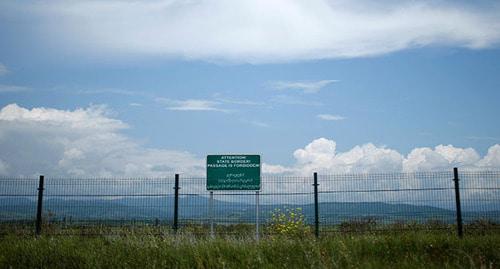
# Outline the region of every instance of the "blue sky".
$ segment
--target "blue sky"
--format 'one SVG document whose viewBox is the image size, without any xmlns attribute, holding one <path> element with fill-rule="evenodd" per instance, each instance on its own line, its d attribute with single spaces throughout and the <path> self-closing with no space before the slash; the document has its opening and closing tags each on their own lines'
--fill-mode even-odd
<svg viewBox="0 0 500 269">
<path fill-rule="evenodd" d="M 383 1 L 375 5 L 364 1 L 349 3 L 342 1 L 280 1 L 270 4 L 261 1 L 219 2 L 152 1 L 148 4 L 126 1 L 97 2 L 93 1 L 70 2 L 58 1 L 45 5 L 29 1 L 24 4 L 9 2 L 0 4 L 0 108 L 15 103 L 22 109 L 44 108 L 56 111 L 72 111 L 105 105 L 101 117 L 117 120 L 128 126 L 115 132 L 143 148 L 187 152 L 197 160 L 214 153 L 261 153 L 266 163 L 289 167 L 312 160 L 302 160 L 293 153 L 320 138 L 335 142 L 334 154 L 350 151 L 358 145 L 373 144 L 376 148 L 397 151 L 405 160 L 414 149 L 450 145 L 461 150 L 471 148 L 483 158 L 490 148 L 500 142 L 500 127 L 498 123 L 500 92 L 500 6 L 494 2 L 482 1 L 476 5 L 459 2 L 403 2 Z M 9 163 L 8 156 L 1 156 L 5 167 L 18 166 Z M 43 123 L 31 133 L 36 134 L 47 125 Z M 2 145 L 6 149 L 9 142 L 5 137 Z"/>
</svg>

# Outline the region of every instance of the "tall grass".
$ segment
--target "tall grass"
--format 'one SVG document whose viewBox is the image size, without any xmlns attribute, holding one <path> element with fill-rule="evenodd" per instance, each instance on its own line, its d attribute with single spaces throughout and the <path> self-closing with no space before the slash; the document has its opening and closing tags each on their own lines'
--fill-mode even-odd
<svg viewBox="0 0 500 269">
<path fill-rule="evenodd" d="M 428 268 L 500 268 L 500 234 L 470 236 L 460 240 L 454 236 L 425 233 L 406 233 L 397 235 L 338 235 L 325 237 L 318 240 L 312 237 L 270 237 L 258 242 L 251 239 L 197 239 L 190 236 L 165 237 L 151 236 L 123 236 L 79 237 L 75 236 L 43 237 L 36 239 L 32 237 L 3 237 L 0 242 L 0 268 Z"/>
</svg>

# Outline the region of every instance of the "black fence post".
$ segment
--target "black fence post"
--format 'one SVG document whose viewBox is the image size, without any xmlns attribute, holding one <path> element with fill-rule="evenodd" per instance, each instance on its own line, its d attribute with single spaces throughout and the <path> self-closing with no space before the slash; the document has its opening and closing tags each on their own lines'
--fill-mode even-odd
<svg viewBox="0 0 500 269">
<path fill-rule="evenodd" d="M 463 236 L 463 229 L 462 216 L 461 207 L 460 194 L 459 185 L 458 168 L 454 167 L 454 182 L 455 194 L 456 208 L 456 212 L 457 232 L 459 237 L 462 238 Z"/>
<path fill-rule="evenodd" d="M 318 173 L 314 172 L 314 185 L 313 183 L 314 189 L 314 195 L 315 213 L 315 235 L 317 239 L 319 236 L 319 215 L 318 196 L 318 187 L 317 178 L 317 174 Z"/>
<path fill-rule="evenodd" d="M 35 235 L 38 236 L 41 234 L 42 224 L 42 209 L 44 185 L 44 176 L 42 175 L 40 175 L 39 179 L 38 196 L 37 211 L 36 220 Z"/>
<path fill-rule="evenodd" d="M 175 174 L 175 184 L 174 191 L 175 189 L 174 206 L 174 216 L 173 225 L 174 233 L 177 233 L 178 227 L 178 207 L 179 189 L 179 174 Z"/>
</svg>

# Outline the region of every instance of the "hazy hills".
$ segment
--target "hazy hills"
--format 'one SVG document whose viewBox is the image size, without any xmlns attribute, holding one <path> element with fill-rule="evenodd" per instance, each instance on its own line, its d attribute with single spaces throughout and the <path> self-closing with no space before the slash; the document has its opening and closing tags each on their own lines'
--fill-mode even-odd
<svg viewBox="0 0 500 269">
<path fill-rule="evenodd" d="M 107 199 L 69 199 L 49 198 L 44 200 L 44 213 L 52 219 L 57 220 L 75 221 L 80 220 L 127 220 L 170 221 L 173 217 L 174 197 L 128 197 L 130 198 Z M 453 223 L 455 219 L 455 211 L 435 206 L 403 204 L 393 204 L 378 202 L 323 202 L 319 204 L 321 222 L 325 224 L 335 224 L 345 220 L 356 218 L 374 218 L 381 222 L 389 222 L 398 220 L 411 221 L 424 221 L 438 219 L 446 222 Z M 214 207 L 213 214 L 218 222 L 253 222 L 255 218 L 255 204 L 229 201 L 214 200 Z M 36 200 L 26 198 L 1 198 L 0 203 L 0 221 L 28 219 L 34 219 L 36 212 Z M 179 221 L 188 221 L 207 222 L 209 217 L 209 202 L 207 197 L 192 195 L 179 198 Z M 267 219 L 273 211 L 278 208 L 282 210 L 300 208 L 307 221 L 311 222 L 314 217 L 314 204 L 294 204 L 274 203 L 274 204 L 260 204 L 260 215 L 263 220 Z M 500 221 L 500 207 L 492 204 L 474 208 L 470 206 L 463 210 L 464 221 L 481 218 L 485 218 Z"/>
</svg>

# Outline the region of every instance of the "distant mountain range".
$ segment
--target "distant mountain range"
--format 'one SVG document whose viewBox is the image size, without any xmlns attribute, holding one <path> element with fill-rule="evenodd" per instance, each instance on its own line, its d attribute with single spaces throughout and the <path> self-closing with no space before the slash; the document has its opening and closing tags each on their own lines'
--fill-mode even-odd
<svg viewBox="0 0 500 269">
<path fill-rule="evenodd" d="M 174 202 L 173 197 L 129 197 L 116 199 L 63 199 L 49 198 L 44 200 L 44 214 L 55 220 L 77 221 L 94 220 L 109 221 L 107 220 L 169 221 L 173 220 Z M 441 220 L 448 223 L 453 223 L 456 217 L 455 211 L 435 206 L 403 204 L 393 204 L 378 202 L 321 202 L 319 206 L 321 224 L 337 224 L 343 221 L 358 218 L 374 218 L 380 222 Z M 217 222 L 223 222 L 234 223 L 255 221 L 255 204 L 215 200 L 213 214 Z M 0 203 L 0 221 L 34 219 L 36 212 L 36 201 L 26 198 L 1 198 Z M 192 195 L 179 198 L 179 221 L 207 222 L 209 217 L 209 198 L 202 196 Z M 480 205 L 482 206 L 464 208 L 463 215 L 465 222 L 482 218 L 500 222 L 500 205 L 496 204 Z M 300 208 L 307 221 L 311 224 L 314 218 L 314 204 L 276 204 L 262 204 L 259 209 L 260 215 L 263 221 L 269 218 L 273 211 L 277 209 L 283 210 Z"/>
</svg>

